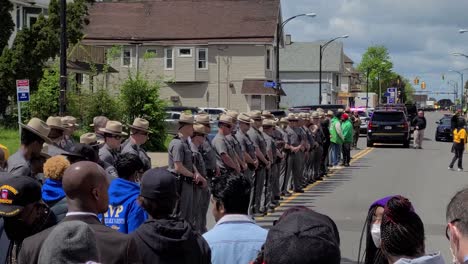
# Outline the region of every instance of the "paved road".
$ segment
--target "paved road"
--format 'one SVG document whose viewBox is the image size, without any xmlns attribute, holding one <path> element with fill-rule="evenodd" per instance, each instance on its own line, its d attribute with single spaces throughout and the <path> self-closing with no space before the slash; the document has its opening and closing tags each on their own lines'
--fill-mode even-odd
<svg viewBox="0 0 468 264">
<path fill-rule="evenodd" d="M 365 137 L 359 138 L 362 151 L 353 153 L 354 159 L 351 167 L 343 169 L 324 181 L 308 187 L 306 192 L 284 201 L 278 210 L 273 214 L 257 220 L 259 224 L 268 228 L 272 223 L 286 209 L 295 205 L 305 205 L 319 212 L 329 215 L 337 224 L 340 232 L 343 263 L 354 263 L 357 259 L 360 236 L 369 205 L 375 200 L 388 195 L 399 194 L 408 197 L 425 224 L 426 234 L 426 251 L 431 252 L 440 250 L 449 264 L 449 246 L 444 234 L 445 230 L 445 208 L 451 196 L 458 190 L 468 183 L 468 176 L 466 171 L 462 173 L 447 170 L 448 164 L 452 156 L 450 152 L 451 143 L 435 142 L 434 137 L 436 126 L 435 122 L 441 117 L 442 113 L 429 113 L 425 116 L 429 119 L 422 150 L 410 149 L 404 149 L 399 146 L 377 146 L 367 149 L 363 147 L 365 143 Z M 215 224 L 209 211 L 208 218 L 210 226 Z"/>
</svg>

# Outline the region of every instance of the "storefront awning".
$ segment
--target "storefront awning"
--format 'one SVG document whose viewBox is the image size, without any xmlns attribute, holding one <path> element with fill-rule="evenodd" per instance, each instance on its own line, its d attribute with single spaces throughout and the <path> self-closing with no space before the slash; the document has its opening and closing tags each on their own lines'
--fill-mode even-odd
<svg viewBox="0 0 468 264">
<path fill-rule="evenodd" d="M 261 95 L 286 96 L 286 95 L 283 89 L 278 90 L 273 88 L 268 88 L 264 87 L 264 82 L 265 84 L 266 80 L 243 80 L 242 89 L 241 88 L 241 93 L 247 95 Z"/>
</svg>

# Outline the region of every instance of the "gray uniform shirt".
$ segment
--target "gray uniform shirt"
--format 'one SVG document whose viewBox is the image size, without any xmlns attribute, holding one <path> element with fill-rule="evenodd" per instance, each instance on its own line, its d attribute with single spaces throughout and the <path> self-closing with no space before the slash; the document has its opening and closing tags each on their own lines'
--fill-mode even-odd
<svg viewBox="0 0 468 264">
<path fill-rule="evenodd" d="M 146 152 L 142 147 L 135 144 L 133 144 L 130 142 L 129 142 L 123 147 L 122 151 L 122 155 L 124 153 L 131 153 L 138 156 L 142 162 L 144 166 L 145 167 L 143 167 L 145 171 L 151 169 L 151 159 L 147 154 Z"/>
<path fill-rule="evenodd" d="M 288 126 L 285 131 L 287 134 L 288 141 L 287 141 L 290 146 L 296 147 L 301 144 L 301 138 L 300 134 L 298 134 L 297 128 L 292 128 Z"/>
<path fill-rule="evenodd" d="M 115 150 L 108 148 L 110 147 L 106 144 L 100 148 L 99 151 L 99 158 L 103 161 L 108 163 L 113 166 L 115 166 L 115 161 L 116 163 L 117 156 L 120 152 L 120 148 L 119 150 Z"/>
<path fill-rule="evenodd" d="M 254 147 L 258 147 L 263 154 L 266 155 L 266 142 L 264 136 L 265 134 L 262 132 L 253 127 L 251 127 L 248 131 L 247 133 L 252 141 L 254 145 Z"/>
<path fill-rule="evenodd" d="M 208 139 L 207 138 L 201 146 L 199 146 L 199 151 L 202 155 L 205 162 L 206 169 L 209 170 L 215 170 L 217 165 L 216 152 L 212 146 Z"/>
<path fill-rule="evenodd" d="M 239 157 L 243 156 L 242 149 L 239 142 L 235 136 L 233 135 L 227 135 L 226 138 L 229 142 Z"/>
<path fill-rule="evenodd" d="M 199 147 L 196 146 L 192 143 L 190 143 L 191 150 L 193 154 L 193 160 L 194 164 L 198 171 L 202 176 L 206 178 L 207 174 L 205 163 L 202 155 L 199 150 Z"/>
<path fill-rule="evenodd" d="M 13 176 L 27 176 L 32 177 L 31 167 L 31 163 L 24 158 L 24 152 L 20 149 L 15 153 L 11 156 L 9 158 L 7 162 L 8 163 L 8 167 L 7 171 Z"/>
<path fill-rule="evenodd" d="M 275 162 L 276 160 L 277 155 L 276 154 L 277 149 L 275 141 L 275 139 L 271 136 L 265 133 L 264 132 L 264 137 L 267 144 L 267 151 L 271 151 L 272 153 L 272 162 Z"/>
<path fill-rule="evenodd" d="M 193 155 L 187 140 L 176 137 L 170 142 L 168 152 L 168 170 L 171 172 L 176 173 L 174 163 L 177 162 L 182 162 L 183 166 L 189 171 L 193 172 Z"/>
<path fill-rule="evenodd" d="M 255 160 L 256 159 L 255 148 L 255 147 L 252 141 L 248 135 L 239 130 L 235 135 L 240 144 L 240 146 L 243 152 L 249 154 L 250 157 Z"/>
<path fill-rule="evenodd" d="M 221 169 L 233 169 L 225 164 L 222 159 L 221 156 L 224 152 L 225 153 L 232 159 L 233 159 L 235 152 L 235 151 L 224 135 L 218 133 L 213 139 L 212 141 L 212 145 L 216 152 L 217 164 Z"/>
</svg>

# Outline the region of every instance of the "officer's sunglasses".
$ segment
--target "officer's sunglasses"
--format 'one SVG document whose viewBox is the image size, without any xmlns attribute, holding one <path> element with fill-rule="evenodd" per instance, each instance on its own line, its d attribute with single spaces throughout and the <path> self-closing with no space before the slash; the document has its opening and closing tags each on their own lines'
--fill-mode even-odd
<svg viewBox="0 0 468 264">
<path fill-rule="evenodd" d="M 117 140 L 121 140 L 122 138 L 122 136 L 118 135 L 112 135 L 109 137 L 116 139 Z"/>
<path fill-rule="evenodd" d="M 231 129 L 232 127 L 232 125 L 227 124 L 223 124 L 223 126 L 228 127 L 226 128 Z"/>
<path fill-rule="evenodd" d="M 454 224 L 454 223 L 459 222 L 462 220 L 458 218 L 453 220 L 447 224 L 445 233 L 446 235 L 446 237 L 449 241 L 450 239 L 449 232 L 449 224 Z"/>
</svg>

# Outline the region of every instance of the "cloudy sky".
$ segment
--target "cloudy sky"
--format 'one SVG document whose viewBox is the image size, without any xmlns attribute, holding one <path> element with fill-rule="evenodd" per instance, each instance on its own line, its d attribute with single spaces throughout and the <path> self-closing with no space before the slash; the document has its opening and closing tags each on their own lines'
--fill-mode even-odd
<svg viewBox="0 0 468 264">
<path fill-rule="evenodd" d="M 316 18 L 302 17 L 289 22 L 285 28 L 285 32 L 292 35 L 292 40 L 297 42 L 304 41 L 327 40 L 347 33 L 350 37 L 344 41 L 345 53 L 353 59 L 357 65 L 366 49 L 369 45 L 385 45 L 388 49 L 393 62 L 395 71 L 410 79 L 418 76 L 427 83 L 427 90 L 434 91 L 452 90 L 447 84 L 447 80 L 454 80 L 460 83 L 460 75 L 448 72 L 449 69 L 463 69 L 468 68 L 468 58 L 451 56 L 452 51 L 468 54 L 468 33 L 459 34 L 457 29 L 468 28 L 468 0 L 281 0 L 284 20 L 294 15 L 304 13 L 313 12 L 317 14 Z M 449 97 L 453 100 L 453 95 L 433 96 L 439 98 Z M 440 77 L 445 74 L 445 81 Z M 464 80 L 468 79 L 468 71 Z"/>
</svg>

